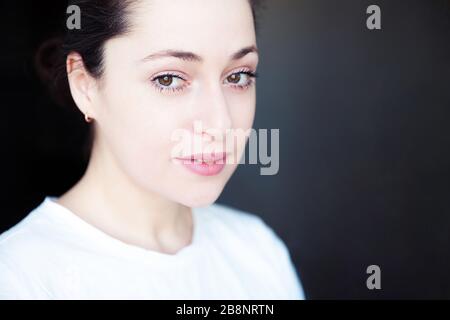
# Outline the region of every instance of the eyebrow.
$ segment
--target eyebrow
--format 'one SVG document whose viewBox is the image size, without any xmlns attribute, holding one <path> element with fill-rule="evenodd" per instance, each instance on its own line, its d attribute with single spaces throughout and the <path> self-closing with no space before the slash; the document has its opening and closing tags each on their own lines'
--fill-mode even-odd
<svg viewBox="0 0 450 320">
<path fill-rule="evenodd" d="M 194 62 L 202 62 L 203 58 L 195 53 L 179 50 L 173 50 L 169 49 L 154 53 L 149 55 L 142 60 L 142 62 L 146 62 L 152 60 L 168 57 L 174 57 L 185 61 Z M 252 45 L 241 49 L 235 53 L 230 56 L 230 60 L 238 60 L 250 53 L 254 53 L 258 54 L 258 48 L 254 45 Z"/>
</svg>

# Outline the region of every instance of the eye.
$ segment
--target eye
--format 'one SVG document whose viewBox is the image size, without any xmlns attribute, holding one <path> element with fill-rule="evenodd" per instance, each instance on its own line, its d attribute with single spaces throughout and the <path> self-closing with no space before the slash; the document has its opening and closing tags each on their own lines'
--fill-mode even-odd
<svg viewBox="0 0 450 320">
<path fill-rule="evenodd" d="M 226 81 L 234 87 L 240 89 L 245 89 L 249 87 L 255 82 L 255 78 L 258 78 L 258 73 L 247 70 L 241 70 L 243 71 L 236 72 L 230 75 L 226 78 Z"/>
<path fill-rule="evenodd" d="M 186 81 L 184 78 L 179 75 L 170 73 L 166 73 L 155 77 L 151 80 L 152 84 L 156 87 L 157 90 L 162 91 L 179 91 L 184 89 L 186 85 L 184 84 Z"/>
</svg>

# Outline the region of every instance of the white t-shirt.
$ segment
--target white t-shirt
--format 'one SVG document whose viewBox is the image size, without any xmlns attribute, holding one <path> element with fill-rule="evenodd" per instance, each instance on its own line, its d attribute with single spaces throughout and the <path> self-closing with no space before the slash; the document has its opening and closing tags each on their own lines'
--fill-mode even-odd
<svg viewBox="0 0 450 320">
<path fill-rule="evenodd" d="M 192 243 L 173 254 L 166 254 L 125 243 L 101 231 L 55 201 L 55 197 L 47 196 L 41 204 L 33 210 L 20 222 L 0 235 L 0 299 L 305 299 L 303 289 L 286 246 L 273 230 L 259 216 L 216 203 L 208 206 L 193 208 L 194 232 Z"/>
</svg>

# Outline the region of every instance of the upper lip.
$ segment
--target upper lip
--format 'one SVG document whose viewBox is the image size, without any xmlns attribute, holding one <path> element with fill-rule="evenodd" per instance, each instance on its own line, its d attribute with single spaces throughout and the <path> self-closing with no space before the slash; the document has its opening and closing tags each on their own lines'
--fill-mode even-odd
<svg viewBox="0 0 450 320">
<path fill-rule="evenodd" d="M 216 153 L 205 153 L 193 154 L 189 156 L 182 157 L 178 157 L 177 159 L 184 160 L 201 160 L 206 162 L 210 162 L 217 161 L 225 159 L 226 155 L 226 152 L 218 152 Z"/>
</svg>

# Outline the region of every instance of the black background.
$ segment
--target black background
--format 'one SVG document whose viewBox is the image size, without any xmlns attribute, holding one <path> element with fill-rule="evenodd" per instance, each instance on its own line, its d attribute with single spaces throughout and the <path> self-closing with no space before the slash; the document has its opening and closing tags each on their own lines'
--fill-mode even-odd
<svg viewBox="0 0 450 320">
<path fill-rule="evenodd" d="M 258 41 L 261 56 L 255 128 L 280 128 L 280 172 L 274 176 L 261 176 L 257 165 L 240 165 L 218 201 L 261 215 L 287 244 L 309 299 L 450 298 L 450 125 L 450 0 L 373 1 L 267 0 L 261 19 Z M 86 165 L 80 151 L 87 128 L 80 113 L 62 108 L 51 102 L 35 75 L 32 56 L 41 41 L 51 36 L 65 10 L 64 1 L 2 1 L 0 5 L 1 59 L 0 98 L 2 109 L 0 132 L 3 145 L 1 163 L 3 185 L 0 213 L 0 232 L 15 224 L 47 195 L 59 195 L 79 179 Z M 382 29 L 373 31 L 366 29 L 366 9 L 371 3 L 381 6 Z M 366 287 L 366 268 L 373 263 L 381 267 L 381 290 L 370 291 Z"/>
</svg>

